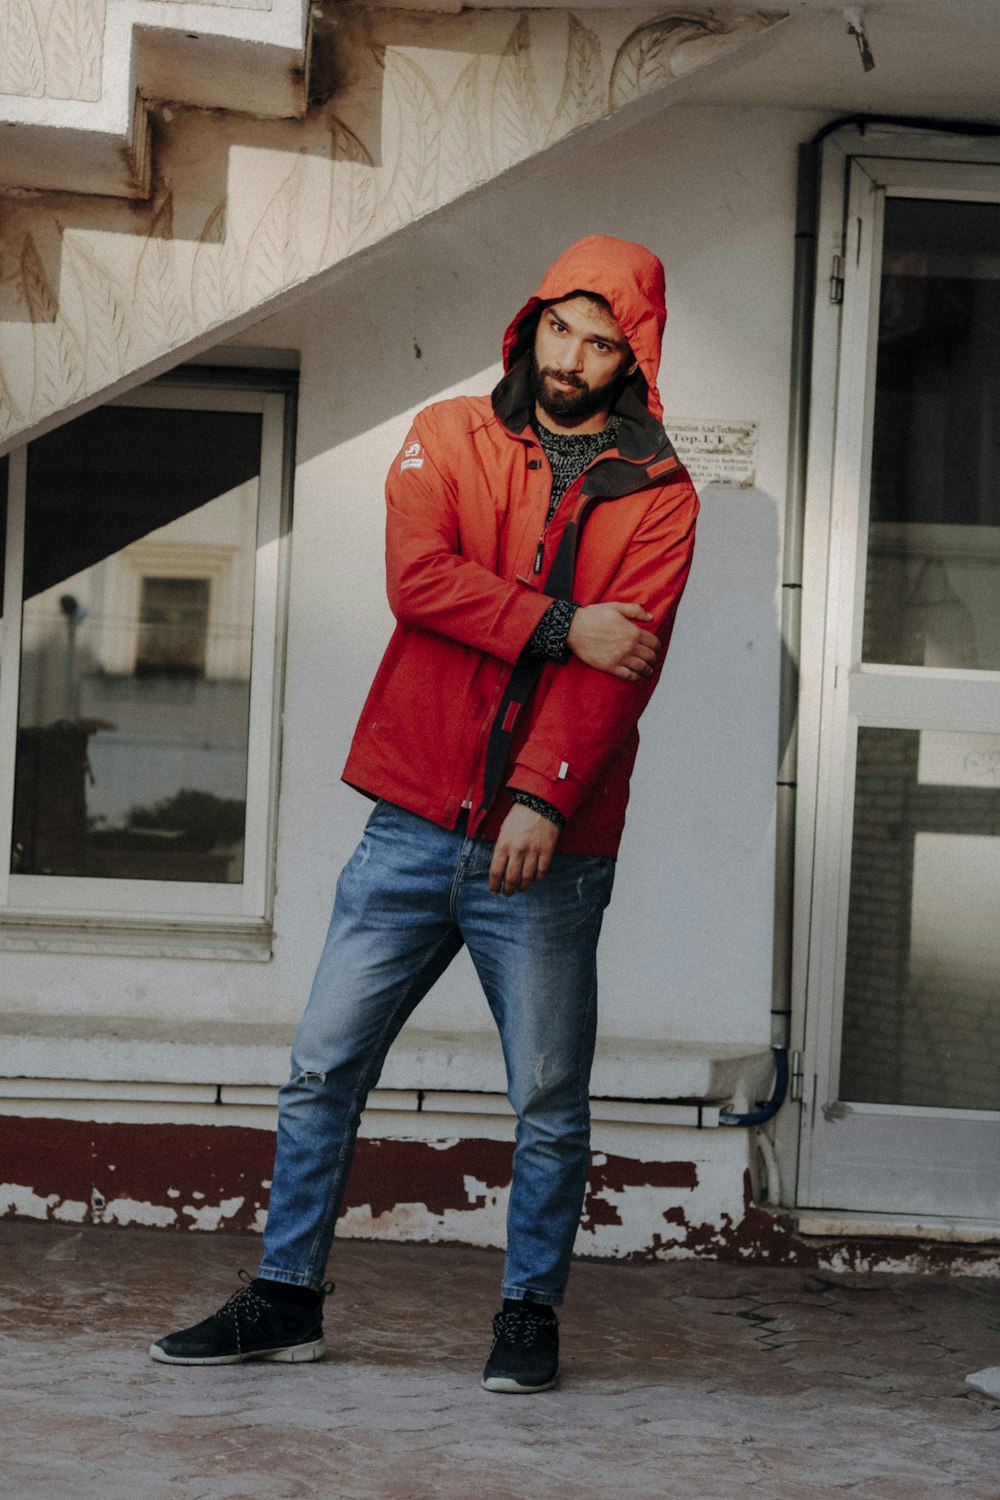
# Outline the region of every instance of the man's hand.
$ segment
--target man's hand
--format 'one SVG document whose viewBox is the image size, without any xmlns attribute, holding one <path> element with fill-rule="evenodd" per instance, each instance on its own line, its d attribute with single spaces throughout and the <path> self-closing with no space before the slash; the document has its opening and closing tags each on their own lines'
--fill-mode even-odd
<svg viewBox="0 0 1000 1500">
<path fill-rule="evenodd" d="M 495 894 L 502 892 L 506 897 L 527 889 L 536 881 L 541 880 L 547 871 L 561 830 L 553 821 L 523 804 L 515 803 L 505 818 L 498 835 L 489 872 L 489 889 Z"/>
<path fill-rule="evenodd" d="M 660 646 L 659 639 L 638 622 L 650 622 L 653 617 L 640 605 L 621 602 L 606 602 L 579 608 L 574 614 L 567 637 L 567 644 L 572 653 L 588 665 L 628 681 L 636 681 L 652 676 Z"/>
</svg>

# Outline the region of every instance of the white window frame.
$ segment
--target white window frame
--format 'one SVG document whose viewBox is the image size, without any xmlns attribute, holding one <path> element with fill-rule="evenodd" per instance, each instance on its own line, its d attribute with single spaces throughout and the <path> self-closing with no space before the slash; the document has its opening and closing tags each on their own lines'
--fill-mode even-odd
<svg viewBox="0 0 1000 1500">
<path fill-rule="evenodd" d="M 266 959 L 270 956 L 281 680 L 285 610 L 286 541 L 290 466 L 287 441 L 287 395 L 279 390 L 219 382 L 190 370 L 184 383 L 158 383 L 126 393 L 108 405 L 168 409 L 260 413 L 262 418 L 249 706 L 244 873 L 241 883 L 108 879 L 11 873 L 12 817 L 9 810 L 0 824 L 0 948 L 58 951 L 94 951 Z M 12 810 L 18 723 L 18 698 L 22 627 L 24 534 L 29 446 L 25 443 L 9 454 L 7 544 L 0 668 L 0 806 Z"/>
</svg>

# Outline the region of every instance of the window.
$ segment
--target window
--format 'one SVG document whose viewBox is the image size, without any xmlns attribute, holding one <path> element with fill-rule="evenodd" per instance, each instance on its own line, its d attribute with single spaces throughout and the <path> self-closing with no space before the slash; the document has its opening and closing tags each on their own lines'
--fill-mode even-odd
<svg viewBox="0 0 1000 1500">
<path fill-rule="evenodd" d="M 167 675 L 200 678 L 204 676 L 210 580 L 206 579 L 164 578 L 142 578 L 135 676 Z"/>
<path fill-rule="evenodd" d="M 11 455 L 8 467 L 4 631 L 0 671 L 0 805 L 13 811 L 0 832 L 0 922 L 8 933 L 45 915 L 62 926 L 86 919 L 89 927 L 189 921 L 261 929 L 268 919 L 272 795 L 275 778 L 276 666 L 279 655 L 285 397 L 272 390 L 151 386 L 65 425 Z"/>
</svg>

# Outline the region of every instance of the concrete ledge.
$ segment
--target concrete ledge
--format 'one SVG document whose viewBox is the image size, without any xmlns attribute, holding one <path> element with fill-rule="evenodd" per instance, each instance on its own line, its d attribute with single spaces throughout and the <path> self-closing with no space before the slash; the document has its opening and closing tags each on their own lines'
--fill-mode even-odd
<svg viewBox="0 0 1000 1500">
<path fill-rule="evenodd" d="M 0 1080 L 82 1080 L 98 1084 L 198 1085 L 224 1089 L 247 1087 L 277 1088 L 286 1078 L 293 1025 L 230 1024 L 210 1022 L 165 1023 L 122 1017 L 14 1015 L 0 1022 Z M 703 1104 L 761 1097 L 768 1092 L 771 1069 L 770 1047 L 751 1043 L 654 1043 L 642 1039 L 606 1037 L 600 1040 L 591 1089 L 597 1099 L 646 1101 L 651 1104 Z M 493 1032 L 439 1033 L 406 1027 L 390 1053 L 380 1082 L 382 1090 L 414 1090 L 504 1095 L 506 1084 L 498 1039 Z"/>
<path fill-rule="evenodd" d="M 273 931 L 269 921 L 252 919 L 204 920 L 115 916 L 111 917 L 6 912 L 0 920 L 0 951 L 43 953 L 69 953 L 170 958 L 208 958 L 214 960 L 266 962 L 272 957 Z"/>
<path fill-rule="evenodd" d="M 234 1116 L 259 1128 L 274 1129 L 277 1110 L 276 1086 L 248 1086 L 0 1077 L 0 1112 L 23 1117 L 59 1117 L 142 1118 L 144 1113 L 135 1106 L 167 1106 L 159 1111 L 179 1123 L 203 1123 L 206 1117 L 221 1125 L 232 1125 Z M 505 1094 L 456 1091 L 397 1090 L 378 1088 L 369 1095 L 365 1113 L 421 1116 L 420 1124 L 445 1117 L 459 1135 L 470 1135 L 486 1119 L 510 1121 L 514 1118 Z M 593 1099 L 590 1113 L 595 1124 L 647 1125 L 713 1129 L 719 1126 L 720 1106 L 700 1103 L 651 1103 L 631 1100 Z"/>
<path fill-rule="evenodd" d="M 792 1216 L 796 1233 L 805 1238 L 842 1239 L 884 1239 L 917 1240 L 939 1243 L 1000 1245 L 1000 1225 L 975 1220 L 880 1214 L 845 1213 L 809 1211 Z"/>
</svg>

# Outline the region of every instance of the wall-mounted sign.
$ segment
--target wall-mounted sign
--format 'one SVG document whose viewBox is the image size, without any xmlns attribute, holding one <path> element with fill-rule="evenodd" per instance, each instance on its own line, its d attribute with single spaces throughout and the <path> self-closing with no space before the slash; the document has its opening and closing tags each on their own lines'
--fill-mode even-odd
<svg viewBox="0 0 1000 1500">
<path fill-rule="evenodd" d="M 669 419 L 664 423 L 679 456 L 689 471 L 696 489 L 712 484 L 742 488 L 752 488 L 756 481 L 758 423 L 751 421 L 731 421 L 711 419 Z"/>
</svg>

